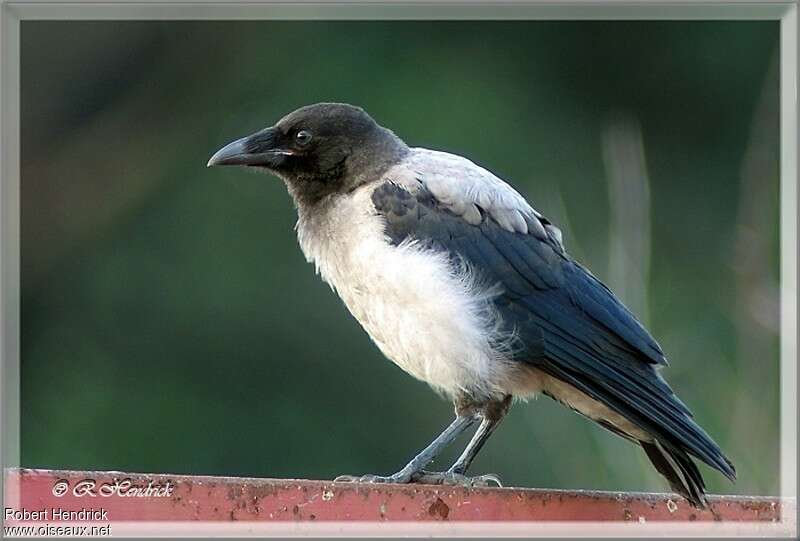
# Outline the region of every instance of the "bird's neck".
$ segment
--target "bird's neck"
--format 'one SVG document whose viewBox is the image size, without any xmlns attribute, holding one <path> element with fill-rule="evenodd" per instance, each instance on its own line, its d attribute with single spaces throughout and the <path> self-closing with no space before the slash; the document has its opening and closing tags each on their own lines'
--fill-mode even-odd
<svg viewBox="0 0 800 541">
<path fill-rule="evenodd" d="M 386 171 L 403 160 L 410 152 L 409 147 L 398 137 L 392 131 L 378 126 L 377 133 L 366 142 L 354 149 L 347 162 L 348 170 L 348 176 L 345 187 L 345 191 L 350 191 L 364 184 L 380 180 Z"/>
</svg>

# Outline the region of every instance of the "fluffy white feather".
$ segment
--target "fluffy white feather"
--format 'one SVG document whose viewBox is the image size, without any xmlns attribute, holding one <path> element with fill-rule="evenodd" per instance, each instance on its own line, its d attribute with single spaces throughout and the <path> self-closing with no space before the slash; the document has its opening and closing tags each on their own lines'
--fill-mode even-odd
<svg viewBox="0 0 800 541">
<path fill-rule="evenodd" d="M 496 292 L 490 284 L 479 283 L 467 267 L 454 268 L 445 256 L 411 241 L 393 247 L 385 236 L 383 224 L 375 213 L 370 198 L 373 186 L 363 186 L 345 198 L 333 198 L 318 205 L 313 215 L 300 215 L 297 228 L 301 247 L 308 260 L 314 263 L 319 274 L 336 291 L 350 311 L 385 355 L 408 373 L 450 396 L 467 393 L 488 398 L 505 395 L 504 384 L 514 366 L 508 359 L 514 336 L 500 334 L 497 317 L 489 302 Z"/>
</svg>

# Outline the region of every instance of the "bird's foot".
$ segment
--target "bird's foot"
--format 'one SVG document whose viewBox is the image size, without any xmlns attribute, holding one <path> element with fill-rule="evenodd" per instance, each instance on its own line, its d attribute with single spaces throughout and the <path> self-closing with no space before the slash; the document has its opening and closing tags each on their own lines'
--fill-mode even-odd
<svg viewBox="0 0 800 541">
<path fill-rule="evenodd" d="M 386 483 L 403 484 L 411 482 L 411 476 L 407 474 L 403 474 L 399 472 L 389 476 L 382 476 L 370 474 L 360 476 L 348 475 L 343 475 L 337 476 L 334 480 L 334 482 L 367 483 Z"/>
<path fill-rule="evenodd" d="M 413 476 L 412 481 L 416 483 L 427 484 L 454 485 L 468 487 L 490 487 L 490 486 L 503 487 L 500 478 L 495 474 L 486 474 L 472 477 L 462 474 L 450 471 L 442 472 L 434 472 L 423 470 Z"/>
<path fill-rule="evenodd" d="M 439 472 L 421 470 L 412 474 L 398 472 L 390 476 L 384 476 L 369 474 L 360 476 L 348 475 L 340 475 L 335 478 L 333 482 L 368 483 L 380 483 L 403 484 L 411 483 L 473 487 L 488 487 L 493 486 L 502 487 L 502 482 L 497 474 L 486 474 L 472 477 L 451 471 Z"/>
</svg>

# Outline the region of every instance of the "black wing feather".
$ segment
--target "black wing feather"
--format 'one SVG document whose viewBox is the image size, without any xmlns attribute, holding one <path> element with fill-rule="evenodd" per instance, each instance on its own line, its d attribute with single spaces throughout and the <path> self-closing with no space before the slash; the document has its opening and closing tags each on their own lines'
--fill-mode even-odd
<svg viewBox="0 0 800 541">
<path fill-rule="evenodd" d="M 472 225 L 443 207 L 423 186 L 414 194 L 390 181 L 375 188 L 372 199 L 377 212 L 385 218 L 387 236 L 396 245 L 410 238 L 428 244 L 470 264 L 492 283 L 499 283 L 504 289 L 494 302 L 505 323 L 520 336 L 521 348 L 516 355 L 516 360 L 532 364 L 550 375 L 568 383 L 617 412 L 652 435 L 676 456 L 688 452 L 731 478 L 735 478 L 735 469 L 716 444 L 693 420 L 691 412 L 676 396 L 657 371 L 655 366 L 667 363 L 662 350 L 640 323 L 606 286 L 564 252 L 560 243 L 550 235 L 545 239 L 505 230 L 485 214 L 479 225 Z M 679 468 L 688 468 L 681 459 Z"/>
</svg>

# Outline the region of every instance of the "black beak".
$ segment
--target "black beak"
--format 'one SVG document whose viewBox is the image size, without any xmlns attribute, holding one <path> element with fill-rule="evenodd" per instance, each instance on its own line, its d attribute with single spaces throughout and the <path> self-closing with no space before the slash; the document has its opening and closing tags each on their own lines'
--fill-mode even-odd
<svg viewBox="0 0 800 541">
<path fill-rule="evenodd" d="M 208 167 L 216 166 L 231 165 L 259 166 L 269 168 L 277 167 L 289 156 L 294 155 L 291 150 L 278 148 L 277 140 L 279 131 L 275 128 L 269 128 L 232 142 L 217 151 L 210 159 L 207 164 Z"/>
</svg>

